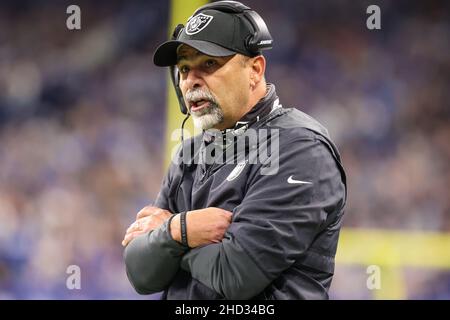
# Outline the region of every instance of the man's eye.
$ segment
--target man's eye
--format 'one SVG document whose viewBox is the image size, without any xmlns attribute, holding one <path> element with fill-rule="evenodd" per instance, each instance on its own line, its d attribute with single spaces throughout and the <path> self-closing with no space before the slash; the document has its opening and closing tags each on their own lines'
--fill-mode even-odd
<svg viewBox="0 0 450 320">
<path fill-rule="evenodd" d="M 189 68 L 186 66 L 181 66 L 179 69 L 180 73 L 184 74 L 188 72 L 189 72 Z"/>
<path fill-rule="evenodd" d="M 215 66 L 216 62 L 215 60 L 208 60 L 205 62 L 205 66 L 209 68 Z"/>
</svg>

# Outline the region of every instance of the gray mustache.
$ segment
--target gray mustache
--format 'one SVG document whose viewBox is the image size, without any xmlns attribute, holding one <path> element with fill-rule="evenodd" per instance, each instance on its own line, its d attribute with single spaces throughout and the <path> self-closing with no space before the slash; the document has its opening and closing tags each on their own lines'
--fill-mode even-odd
<svg viewBox="0 0 450 320">
<path fill-rule="evenodd" d="M 197 90 L 193 91 L 188 91 L 185 96 L 185 98 L 189 104 L 190 103 L 196 102 L 202 100 L 207 100 L 212 102 L 216 102 L 214 96 L 209 92 L 201 90 Z"/>
</svg>

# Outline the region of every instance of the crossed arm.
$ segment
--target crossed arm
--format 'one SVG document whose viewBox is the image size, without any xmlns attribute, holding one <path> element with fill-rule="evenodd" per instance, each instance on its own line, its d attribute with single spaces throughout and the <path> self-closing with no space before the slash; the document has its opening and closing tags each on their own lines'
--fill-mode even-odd
<svg viewBox="0 0 450 320">
<path fill-rule="evenodd" d="M 191 249 L 200 246 L 220 242 L 231 221 L 231 212 L 218 208 L 212 207 L 191 211 L 187 213 L 186 223 L 190 226 L 187 228 L 188 236 L 188 244 Z M 147 206 L 137 213 L 136 221 L 130 225 L 126 232 L 125 236 L 122 242 L 122 246 L 127 246 L 129 242 L 138 236 L 154 230 L 162 226 L 173 214 L 166 210 L 151 206 Z M 180 220 L 179 214 L 175 216 L 170 222 L 169 228 L 172 239 L 181 243 Z"/>
<path fill-rule="evenodd" d="M 189 249 L 220 242 L 231 222 L 231 212 L 218 208 L 212 207 L 188 212 L 186 216 L 188 247 L 181 244 L 180 220 L 179 215 L 175 215 L 172 219 L 168 219 L 174 215 L 167 210 L 155 207 L 147 206 L 137 213 L 136 221 L 127 229 L 122 245 L 126 247 L 124 255 L 129 279 L 138 293 L 147 294 L 160 291 L 166 288 L 179 268 L 182 257 Z"/>
<path fill-rule="evenodd" d="M 125 253 L 125 259 L 129 280 L 139 294 L 148 294 L 164 290 L 168 286 L 180 267 L 191 274 L 195 278 L 227 299 L 244 299 L 253 297 L 261 291 L 271 280 L 262 273 L 257 265 L 232 235 L 226 235 L 226 230 L 230 227 L 232 213 L 223 209 L 212 207 L 187 212 L 186 218 L 189 249 L 181 244 L 180 224 L 179 215 L 170 220 L 172 215 L 169 211 L 154 207 L 145 207 L 138 213 L 136 221 L 128 228 L 122 244 L 126 246 Z"/>
<path fill-rule="evenodd" d="M 138 214 L 138 221 L 143 219 L 144 223 L 139 227 L 133 224 L 128 230 L 123 243 L 128 244 L 125 250 L 125 261 L 130 281 L 139 293 L 147 294 L 163 290 L 169 285 L 179 268 L 191 273 L 192 277 L 227 299 L 247 299 L 256 296 L 283 272 L 291 266 L 310 246 L 319 230 L 327 223 L 328 213 L 342 205 L 345 192 L 338 169 L 326 147 L 316 140 L 306 140 L 287 148 L 280 153 L 280 174 L 273 176 L 256 175 L 251 179 L 244 201 L 233 210 L 233 220 L 231 224 L 231 213 L 218 208 L 209 208 L 187 212 L 187 228 L 190 250 L 180 243 L 179 219 L 176 217 L 167 223 L 171 213 L 157 208 L 148 208 Z M 292 173 L 298 179 L 311 182 L 311 184 L 290 184 L 285 182 Z"/>
</svg>

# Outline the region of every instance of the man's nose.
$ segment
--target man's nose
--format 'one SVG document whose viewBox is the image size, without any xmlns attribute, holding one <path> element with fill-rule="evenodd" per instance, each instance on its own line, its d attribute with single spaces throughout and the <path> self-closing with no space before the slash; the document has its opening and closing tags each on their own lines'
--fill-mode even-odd
<svg viewBox="0 0 450 320">
<path fill-rule="evenodd" d="M 195 69 L 191 69 L 188 74 L 186 80 L 186 84 L 188 88 L 189 89 L 193 89 L 201 87 L 203 84 L 203 79 L 199 71 Z"/>
</svg>

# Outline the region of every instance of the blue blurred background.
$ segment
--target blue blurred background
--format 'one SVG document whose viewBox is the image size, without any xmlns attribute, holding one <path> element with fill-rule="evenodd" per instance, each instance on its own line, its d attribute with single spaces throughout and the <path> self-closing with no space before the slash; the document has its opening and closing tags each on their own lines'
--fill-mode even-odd
<svg viewBox="0 0 450 320">
<path fill-rule="evenodd" d="M 0 299 L 150 299 L 136 294 L 126 278 L 120 243 L 126 229 L 140 209 L 156 198 L 164 172 L 167 71 L 152 65 L 152 54 L 156 46 L 168 37 L 170 1 L 4 1 L 0 2 Z M 349 179 L 349 199 L 344 228 L 439 232 L 446 236 L 450 231 L 450 137 L 449 72 L 450 6 L 448 1 L 261 1 L 243 1 L 261 14 L 267 23 L 275 41 L 274 49 L 267 53 L 267 80 L 275 84 L 283 105 L 296 107 L 312 115 L 325 124 L 340 149 Z M 401 272 L 407 291 L 400 299 L 450 299 L 450 269 L 406 267 Z M 338 264 L 330 295 L 334 299 L 373 299 L 373 295 L 367 288 L 365 267 Z M 66 7 L 76 3 L 81 9 L 81 30 L 71 31 L 66 28 Z M 375 3 L 381 8 L 381 30 L 368 30 L 366 8 Z M 68 265 L 78 265 L 81 269 L 81 290 L 67 290 Z"/>
</svg>

